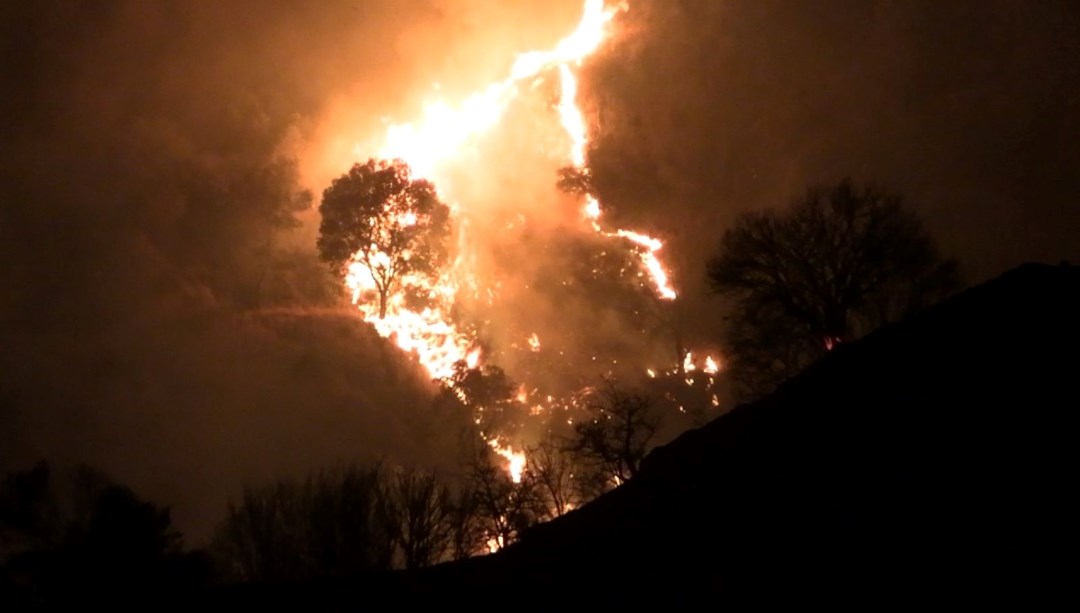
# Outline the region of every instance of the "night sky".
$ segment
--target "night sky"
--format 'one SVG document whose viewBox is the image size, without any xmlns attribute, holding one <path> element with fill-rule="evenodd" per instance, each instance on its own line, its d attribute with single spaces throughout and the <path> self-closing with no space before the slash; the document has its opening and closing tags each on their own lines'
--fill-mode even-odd
<svg viewBox="0 0 1080 613">
<path fill-rule="evenodd" d="M 408 118 L 433 80 L 442 80 L 447 92 L 468 91 L 504 73 L 516 51 L 549 45 L 574 26 L 579 2 L 469 0 L 210 3 L 41 0 L 0 5 L 0 349 L 0 469 L 22 469 L 42 457 L 99 467 L 153 500 L 172 505 L 179 527 L 200 543 L 244 484 L 339 461 L 386 456 L 427 465 L 450 464 L 455 443 L 431 416 L 433 387 L 410 361 L 349 317 L 333 278 L 316 257 L 317 195 L 340 169 L 326 161 L 345 128 L 370 135 L 388 114 Z M 703 279 L 704 264 L 739 211 L 783 206 L 810 186 L 849 177 L 902 193 L 972 283 L 1027 261 L 1080 260 L 1080 8 L 1074 2 L 838 0 L 824 2 L 636 0 L 617 20 L 612 42 L 583 69 L 582 101 L 597 131 L 588 159 L 613 219 L 663 236 L 688 329 L 707 337 L 723 329 Z"/>
</svg>

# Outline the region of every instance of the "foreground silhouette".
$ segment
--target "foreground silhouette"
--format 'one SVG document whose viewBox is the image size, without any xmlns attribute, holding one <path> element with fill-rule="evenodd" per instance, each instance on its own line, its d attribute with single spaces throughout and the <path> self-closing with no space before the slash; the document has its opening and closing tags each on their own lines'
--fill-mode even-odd
<svg viewBox="0 0 1080 613">
<path fill-rule="evenodd" d="M 590 599 L 606 602 L 723 603 L 827 600 L 879 604 L 907 601 L 1000 603 L 1011 599 L 1027 605 L 1053 600 L 1068 587 L 1063 561 L 1072 547 L 1066 536 L 1077 510 L 1069 489 L 1076 480 L 1075 424 L 1077 354 L 1080 338 L 1080 268 L 1027 265 L 952 298 L 922 314 L 842 346 L 762 400 L 741 407 L 651 453 L 634 480 L 578 510 L 527 532 L 519 543 L 495 555 L 414 572 L 380 573 L 286 586 L 239 586 L 206 594 L 215 604 L 327 607 L 424 600 L 482 602 L 496 594 L 518 594 L 511 602 L 579 604 Z"/>
<path fill-rule="evenodd" d="M 6 475 L 0 483 L 0 608 L 62 609 L 91 605 L 125 609 L 160 610 L 188 597 L 208 582 L 211 570 L 209 560 L 200 552 L 183 552 L 180 534 L 172 528 L 169 510 L 139 499 L 131 489 L 111 481 L 106 475 L 84 465 L 71 471 L 56 471 L 44 460 L 31 469 Z"/>
<path fill-rule="evenodd" d="M 735 224 L 724 232 L 719 251 L 708 263 L 707 276 L 713 290 L 734 300 L 734 309 L 726 324 L 725 353 L 738 398 L 753 400 L 775 389 L 776 385 L 822 357 L 832 346 L 859 338 L 885 324 L 907 318 L 953 293 L 961 286 L 955 259 L 945 258 L 915 212 L 904 204 L 902 197 L 871 185 L 858 186 L 846 179 L 834 185 L 811 188 L 784 210 L 747 211 L 739 215 Z"/>
</svg>

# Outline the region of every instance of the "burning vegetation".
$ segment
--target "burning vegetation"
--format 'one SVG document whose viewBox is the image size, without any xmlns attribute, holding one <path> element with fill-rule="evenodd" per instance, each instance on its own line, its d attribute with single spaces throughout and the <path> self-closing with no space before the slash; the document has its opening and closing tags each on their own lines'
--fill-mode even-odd
<svg viewBox="0 0 1080 613">
<path fill-rule="evenodd" d="M 958 289 L 960 273 L 889 184 L 909 191 L 924 214 L 942 203 L 970 202 L 927 225 L 995 239 L 977 276 L 1020 257 L 1052 258 L 1071 223 L 1031 203 L 1065 201 L 1062 111 L 1047 91 L 1070 93 L 1058 16 L 1009 10 L 1010 20 L 978 4 L 954 11 L 873 6 L 844 13 L 685 2 L 596 0 L 437 3 L 371 0 L 354 7 L 274 6 L 250 20 L 250 0 L 189 11 L 182 1 L 122 1 L 104 13 L 95 3 L 25 3 L 0 15 L 10 33 L 9 108 L 3 233 L 9 298 L 0 302 L 7 361 L 0 387 L 8 465 L 39 457 L 91 462 L 172 508 L 193 545 L 213 542 L 205 560 L 185 556 L 169 513 L 94 470 L 77 469 L 72 480 L 42 464 L 0 482 L 0 589 L 47 600 L 121 588 L 226 579 L 284 582 L 429 565 L 547 538 L 544 523 L 628 483 L 597 510 L 680 473 L 654 469 L 675 457 L 706 459 L 704 499 L 674 504 L 664 530 L 697 511 L 713 526 L 709 493 L 731 486 L 730 459 L 698 445 L 764 423 L 740 411 L 647 458 L 652 449 L 742 400 L 759 398 L 810 369 L 809 413 L 796 408 L 799 393 L 773 396 L 792 406 L 778 445 L 802 463 L 855 459 L 862 485 L 864 444 L 840 425 L 901 414 L 924 370 L 957 325 L 937 326 L 901 360 L 890 348 L 865 365 L 864 335 L 906 319 Z M 861 388 L 873 401 L 821 422 L 855 448 L 841 455 L 804 432 L 821 402 L 855 398 Z M 999 234 L 1044 216 L 1035 250 L 1000 249 Z M 902 25 L 924 21 L 956 35 L 941 48 Z M 1002 381 L 956 357 L 940 361 L 948 378 L 966 363 L 973 382 Z M 954 44 L 989 24 L 993 48 Z M 761 53 L 763 30 L 793 53 Z M 886 184 L 852 182 L 833 173 L 854 170 Z M 928 150 L 963 164 L 925 164 Z M 904 383 L 871 386 L 870 370 Z M 810 183 L 786 208 L 770 208 Z M 1027 17 L 1046 24 L 1011 30 Z M 740 440 L 735 451 L 762 454 Z M 801 517 L 808 505 L 782 506 Z"/>
<path fill-rule="evenodd" d="M 472 454 L 479 468 L 499 462 L 507 482 L 504 503 L 522 503 L 538 469 L 525 451 L 547 439 L 546 458 L 558 447 L 582 453 L 589 447 L 598 466 L 620 465 L 611 475 L 566 471 L 562 481 L 591 480 L 586 488 L 591 496 L 628 479 L 635 467 L 595 449 L 620 411 L 600 410 L 597 381 L 606 380 L 608 405 L 620 406 L 628 401 L 610 380 L 647 381 L 668 406 L 686 414 L 686 389 L 698 392 L 698 411 L 716 406 L 716 358 L 704 357 L 703 378 L 695 378 L 696 361 L 688 350 L 659 351 L 655 332 L 667 321 L 666 307 L 677 295 L 660 255 L 663 240 L 638 231 L 609 226 L 603 205 L 592 188 L 587 163 L 589 124 L 578 103 L 578 71 L 609 36 L 612 19 L 627 5 L 609 6 L 601 0 L 586 0 L 578 27 L 550 49 L 520 53 L 505 77 L 454 103 L 441 99 L 427 103 L 418 121 L 390 124 L 380 142 L 356 148 L 357 162 L 322 193 L 319 253 L 341 277 L 361 317 L 381 335 L 412 355 L 445 390 L 444 399 L 467 410 L 484 451 Z M 515 179 L 513 197 L 503 189 L 488 190 L 476 170 L 505 167 L 507 148 L 518 157 L 513 166 L 535 163 L 549 172 L 535 183 Z M 503 517 L 496 517 L 485 544 L 494 551 L 514 538 Z M 585 303 L 601 322 L 566 318 L 567 306 Z M 665 389 L 647 363 L 662 362 L 661 383 L 675 378 L 685 390 Z M 548 492 L 557 513 L 573 506 L 565 492 Z M 477 467 L 479 491 L 493 492 L 492 475 Z M 641 446 L 653 439 L 657 425 L 637 415 L 635 425 L 648 424 Z M 635 395 L 638 412 L 654 408 L 652 399 Z M 562 313 L 537 312 L 537 305 L 560 305 Z"/>
</svg>

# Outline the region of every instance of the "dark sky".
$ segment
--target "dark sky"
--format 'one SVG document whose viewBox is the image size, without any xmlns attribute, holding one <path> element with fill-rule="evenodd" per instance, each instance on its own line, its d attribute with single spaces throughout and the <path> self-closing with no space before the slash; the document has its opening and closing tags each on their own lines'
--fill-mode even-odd
<svg viewBox="0 0 1080 613">
<path fill-rule="evenodd" d="M 229 2 L 45 1 L 0 3 L 0 424 L 0 469 L 24 467 L 40 457 L 89 462 L 175 509 L 177 520 L 198 542 L 244 483 L 338 461 L 387 455 L 424 465 L 448 461 L 452 445 L 430 407 L 431 388 L 408 362 L 343 313 L 332 280 L 314 257 L 314 218 L 301 173 L 323 117 L 346 97 L 371 126 L 445 71 L 465 75 L 506 49 L 550 42 L 574 23 L 577 3 L 463 1 Z M 582 92 L 601 133 L 590 156 L 605 200 L 628 226 L 660 230 L 689 314 L 707 320 L 715 307 L 700 281 L 705 260 L 738 211 L 783 205 L 810 185 L 849 177 L 878 183 L 903 194 L 973 281 L 1029 260 L 1080 259 L 1080 11 L 1073 2 L 832 0 L 820 2 L 783 1 L 635 0 L 620 21 L 616 41 L 589 67 Z"/>
</svg>

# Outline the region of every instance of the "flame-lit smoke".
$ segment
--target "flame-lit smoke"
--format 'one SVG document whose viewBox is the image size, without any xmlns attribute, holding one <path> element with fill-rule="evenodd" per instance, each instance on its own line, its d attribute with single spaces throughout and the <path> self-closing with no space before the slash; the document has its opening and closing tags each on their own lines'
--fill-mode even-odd
<svg viewBox="0 0 1080 613">
<path fill-rule="evenodd" d="M 453 201 L 453 193 L 446 194 L 441 186 L 453 184 L 446 168 L 483 135 L 497 126 L 512 102 L 545 75 L 557 74 L 561 90 L 555 108 L 570 144 L 566 156 L 574 167 L 584 167 L 588 138 L 585 119 L 577 103 L 577 78 L 574 70 L 605 41 L 608 23 L 620 8 L 606 6 L 603 0 L 586 0 L 579 27 L 549 50 L 523 53 L 514 62 L 506 79 L 491 84 L 454 105 L 441 99 L 425 105 L 420 120 L 389 126 L 376 156 L 407 162 L 415 176 L 432 180 L 444 197 L 449 196 L 456 212 L 466 204 Z M 420 292 L 428 297 L 428 306 L 421 310 L 411 309 L 402 290 L 389 297 L 385 316 L 379 317 L 378 308 L 361 297 L 374 289 L 374 280 L 368 265 L 379 254 L 358 254 L 349 267 L 346 283 L 364 318 L 384 337 L 391 338 L 403 350 L 414 353 L 433 378 L 446 379 L 452 374 L 454 364 L 470 355 L 476 341 L 456 326 L 450 313 L 461 286 L 478 286 L 469 267 L 468 245 L 462 245 L 456 262 L 435 279 L 415 274 L 401 281 L 401 288 Z M 585 197 L 584 210 L 589 227 L 603 236 L 627 241 L 638 254 L 643 268 L 641 274 L 648 277 L 661 299 L 672 299 L 676 296 L 658 254 L 662 241 L 641 233 L 621 229 L 605 230 L 599 224 L 601 205 L 592 195 Z M 539 339 L 534 333 L 528 342 L 533 351 L 539 350 Z"/>
<path fill-rule="evenodd" d="M 389 159 L 401 159 L 408 163 L 416 175 L 433 180 L 438 184 L 443 164 L 459 156 L 466 145 L 499 123 L 510 102 L 519 95 L 527 82 L 546 70 L 557 69 L 563 78 L 563 94 L 557 107 L 574 144 L 571 162 L 576 166 L 584 165 L 584 149 L 587 144 L 584 121 L 576 105 L 576 81 L 570 69 L 571 65 L 577 66 L 597 49 L 606 37 L 606 26 L 619 9 L 606 7 L 603 0 L 586 0 L 582 18 L 574 32 L 560 41 L 551 50 L 526 52 L 518 55 L 506 79 L 489 85 L 455 105 L 442 101 L 425 104 L 422 118 L 414 122 L 390 126 L 378 156 Z M 576 115 L 576 120 L 566 120 L 569 115 Z"/>
<path fill-rule="evenodd" d="M 478 237 L 487 227 L 471 233 L 470 223 L 491 224 L 488 209 L 481 210 L 469 190 L 461 187 L 475 179 L 462 180 L 462 166 L 477 174 L 468 162 L 491 135 L 519 128 L 510 119 L 514 105 L 523 100 L 542 100 L 547 86 L 558 84 L 546 108 L 558 122 L 554 139 L 549 126 L 538 138 L 545 143 L 555 142 L 558 163 L 584 173 L 589 139 L 588 124 L 578 104 L 578 73 L 582 63 L 606 40 L 613 17 L 628 6 L 607 6 L 603 0 L 586 0 L 578 27 L 550 49 L 518 54 L 505 79 L 491 83 L 456 103 L 438 98 L 423 105 L 421 116 L 415 121 L 390 125 L 380 140 L 354 151 L 359 160 L 371 156 L 405 161 L 415 177 L 431 180 L 450 207 L 456 227 L 456 258 L 436 276 L 417 274 L 405 277 L 387 301 L 385 315 L 370 297 L 376 287 L 369 263 L 378 261 L 379 253 L 358 253 L 348 268 L 346 283 L 364 320 L 406 352 L 411 352 L 432 377 L 450 383 L 456 364 L 464 360 L 471 369 L 481 364 L 480 345 L 475 330 L 463 328 L 455 317 L 455 307 L 464 296 L 487 305 L 499 300 L 500 283 L 483 277 Z M 554 231 L 580 233 L 591 240 L 609 241 L 639 262 L 626 281 L 642 286 L 663 302 L 676 299 L 676 292 L 660 257 L 663 241 L 638 231 L 605 227 L 601 202 L 592 193 L 584 193 L 576 213 Z M 483 435 L 491 449 L 504 460 L 506 469 L 514 482 L 520 482 L 526 463 L 526 455 L 492 432 Z M 549 394 L 546 402 L 531 402 L 525 385 L 520 386 L 514 399 L 532 415 L 542 414 L 554 404 Z M 526 335 L 527 344 L 515 345 L 534 354 L 541 351 L 540 335 L 535 332 Z M 526 224 L 526 216 L 520 210 L 509 216 L 506 229 Z M 416 309 L 407 298 L 408 294 L 425 296 L 424 308 Z M 461 402 L 469 403 L 463 392 L 455 389 Z M 471 406 L 478 415 L 486 409 L 482 406 Z"/>
</svg>

